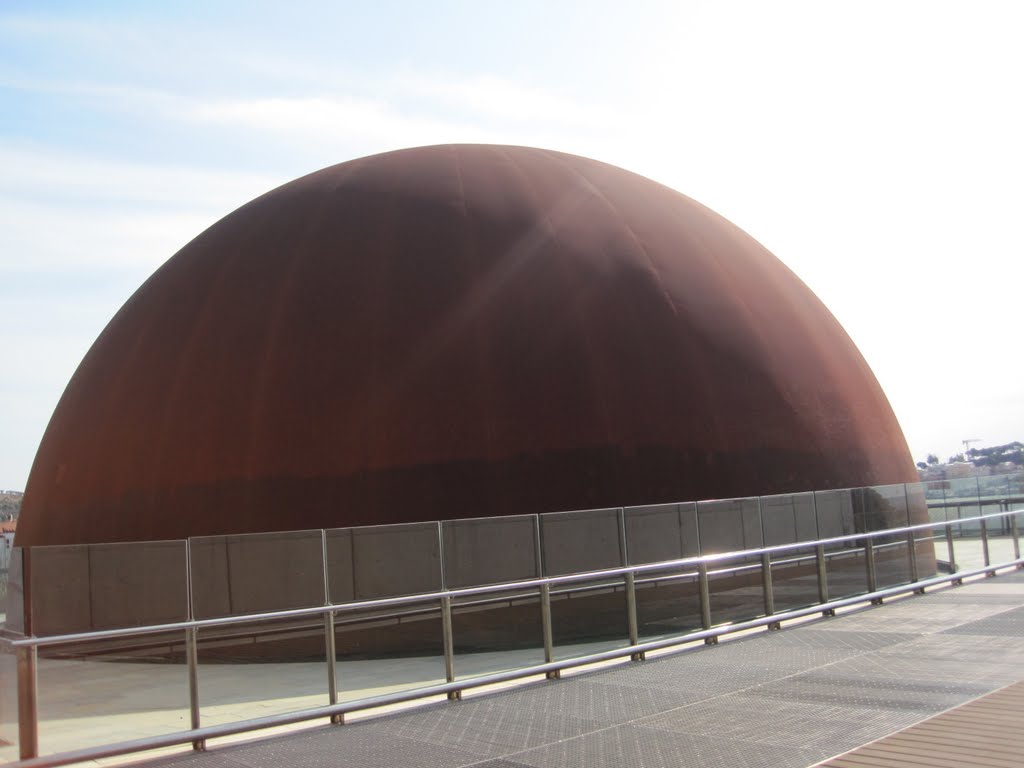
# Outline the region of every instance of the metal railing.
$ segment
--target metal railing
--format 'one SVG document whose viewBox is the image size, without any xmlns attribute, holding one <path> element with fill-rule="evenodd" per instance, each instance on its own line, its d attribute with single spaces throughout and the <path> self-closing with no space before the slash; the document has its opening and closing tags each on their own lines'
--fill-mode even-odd
<svg viewBox="0 0 1024 768">
<path fill-rule="evenodd" d="M 1021 558 L 1017 515 L 1024 514 L 1022 509 L 963 519 L 929 523 L 697 557 L 472 587 L 322 606 L 51 636 L 0 640 L 17 654 L 18 715 L 20 766 L 52 766 L 187 743 L 204 750 L 207 739 L 321 718 L 341 724 L 346 713 L 438 695 L 457 700 L 465 689 L 536 675 L 557 677 L 563 669 L 627 656 L 640 661 L 648 651 L 699 641 L 714 645 L 721 635 L 765 626 L 777 630 L 782 622 L 818 613 L 832 616 L 837 608 L 866 602 L 879 603 L 885 598 L 947 583 L 961 584 L 964 578 L 1024 564 Z M 189 691 L 190 729 L 178 732 L 38 757 L 38 650 L 83 643 L 182 632 Z M 197 648 L 199 630 L 286 619 L 322 620 L 326 655 L 328 705 L 225 724 L 202 726 L 199 699 L 200 673 Z M 369 610 L 395 609 L 426 604 L 440 615 L 446 682 L 344 702 L 338 700 L 335 616 Z M 539 597 L 544 662 L 500 672 L 457 679 L 452 606 L 468 598 L 487 600 L 503 593 L 532 593 Z M 594 582 L 622 583 L 629 645 L 564 659 L 555 659 L 551 600 L 553 594 L 571 594 L 592 588 Z M 638 628 L 637 587 L 663 579 L 696 579 L 701 629 L 642 641 Z M 761 610 L 747 619 L 716 624 L 710 589 L 711 580 L 746 573 L 760 574 Z M 776 612 L 772 571 L 783 565 L 810 566 L 816 579 L 817 600 L 803 607 Z M 836 599 L 830 598 L 828 575 L 831 560 L 863 556 L 866 591 Z M 953 528 L 976 523 L 979 527 L 984 567 L 963 571 L 956 570 Z M 879 588 L 876 553 L 895 546 L 906 546 L 909 581 Z M 918 545 L 945 542 L 951 573 L 920 578 Z M 993 520 L 1005 520 L 1012 538 L 1013 558 L 997 564 L 991 561 L 988 526 Z"/>
</svg>

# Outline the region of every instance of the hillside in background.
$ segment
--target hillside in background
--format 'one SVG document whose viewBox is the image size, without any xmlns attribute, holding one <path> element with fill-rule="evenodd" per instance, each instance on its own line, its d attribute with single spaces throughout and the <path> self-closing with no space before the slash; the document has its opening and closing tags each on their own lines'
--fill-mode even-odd
<svg viewBox="0 0 1024 768">
<path fill-rule="evenodd" d="M 3 520 L 18 517 L 23 496 L 23 493 L 12 491 L 0 491 L 0 520 Z"/>
</svg>

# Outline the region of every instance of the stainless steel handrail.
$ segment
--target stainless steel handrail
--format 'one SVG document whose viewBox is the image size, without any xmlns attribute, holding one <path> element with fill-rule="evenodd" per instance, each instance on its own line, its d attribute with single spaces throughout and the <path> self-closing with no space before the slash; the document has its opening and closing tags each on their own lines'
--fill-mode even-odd
<svg viewBox="0 0 1024 768">
<path fill-rule="evenodd" d="M 466 688 L 538 674 L 554 675 L 568 667 L 627 656 L 640 660 L 647 651 L 700 640 L 713 644 L 720 635 L 766 625 L 775 629 L 783 621 L 820 612 L 830 616 L 836 608 L 868 601 L 879 602 L 886 597 L 951 582 L 982 573 L 991 574 L 998 568 L 1022 565 L 1016 516 L 1024 513 L 1022 508 L 962 519 L 926 523 L 781 545 L 578 573 L 346 603 L 79 633 L 0 640 L 18 653 L 19 728 L 22 765 L 56 765 L 190 741 L 198 749 L 204 748 L 206 738 L 329 716 L 335 721 L 345 713 L 385 703 L 445 693 L 455 699 Z M 195 727 L 179 733 L 38 758 L 37 714 L 36 709 L 38 648 L 58 645 L 184 631 L 190 652 L 187 656 L 190 679 L 199 677 L 194 637 L 199 629 L 333 614 L 427 602 L 439 603 L 442 613 L 450 612 L 452 599 L 538 588 L 545 629 L 545 664 L 528 666 L 503 673 L 455 680 L 451 621 L 445 622 L 445 658 L 448 683 L 396 694 L 219 726 Z M 551 607 L 549 598 L 552 585 L 568 585 L 624 576 L 630 631 L 629 645 L 617 649 L 554 662 L 550 646 Z M 915 543 L 937 539 L 933 532 L 942 528 L 949 543 L 953 527 L 979 521 L 986 567 L 918 580 L 913 554 L 910 558 L 912 580 L 900 585 L 877 589 L 874 556 L 876 539 L 906 536 L 908 551 L 913 553 Z M 654 641 L 639 642 L 635 628 L 635 576 L 678 569 L 696 565 L 703 630 Z M 713 625 L 708 586 L 708 575 L 741 571 L 763 571 L 765 613 L 757 618 L 719 626 Z M 772 560 L 772 555 L 814 548 L 815 556 L 795 560 L 815 560 L 820 600 L 811 606 L 775 614 L 770 569 L 789 561 Z M 864 593 L 834 601 L 828 597 L 827 566 L 828 558 L 859 551 L 864 550 L 869 590 Z M 1015 558 L 994 566 L 990 561 L 986 521 L 1003 518 L 1010 519 Z M 708 566 L 756 557 L 761 561 L 713 571 Z M 198 724 L 198 698 L 191 696 L 192 724 Z M 827 546 L 852 542 L 855 547 L 826 553 Z M 329 678 L 334 680 L 336 659 L 333 653 L 328 656 Z M 919 539 L 913 534 L 928 530 L 934 535 Z"/>
</svg>

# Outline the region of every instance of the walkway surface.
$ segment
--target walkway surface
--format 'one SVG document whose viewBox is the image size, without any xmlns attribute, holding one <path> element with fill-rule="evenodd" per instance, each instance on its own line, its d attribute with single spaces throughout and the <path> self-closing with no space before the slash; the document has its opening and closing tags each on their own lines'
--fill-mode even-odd
<svg viewBox="0 0 1024 768">
<path fill-rule="evenodd" d="M 1024 681 L 1012 685 L 857 749 L 823 764 L 823 768 L 885 768 L 889 766 L 926 765 L 932 768 L 960 768 L 968 764 L 992 768 L 1019 768 L 1024 758 L 1024 736 L 1019 727 L 1024 715 Z"/>
<path fill-rule="evenodd" d="M 148 768 L 277 768 L 282 765 L 393 768 L 559 768 L 563 766 L 656 767 L 663 766 L 813 766 L 1024 679 L 1024 572 L 1013 573 L 767 633 L 763 632 L 704 647 L 475 696 L 339 726 L 322 726 L 283 736 L 211 748 L 207 753 L 182 753 L 145 761 Z M 983 740 L 976 751 L 981 765 L 987 746 Z"/>
</svg>

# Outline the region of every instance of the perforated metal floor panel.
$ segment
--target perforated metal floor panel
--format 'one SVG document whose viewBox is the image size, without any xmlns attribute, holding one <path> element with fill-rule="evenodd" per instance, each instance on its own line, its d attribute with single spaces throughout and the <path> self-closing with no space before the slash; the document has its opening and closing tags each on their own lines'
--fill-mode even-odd
<svg viewBox="0 0 1024 768">
<path fill-rule="evenodd" d="M 1018 573 L 897 601 L 879 607 L 661 657 L 513 689 L 342 726 L 327 726 L 292 735 L 149 761 L 146 768 L 278 768 L 282 765 L 365 768 L 551 768 L 594 766 L 649 768 L 691 766 L 771 766 L 804 768 L 1024 678 L 1024 574 Z"/>
</svg>

